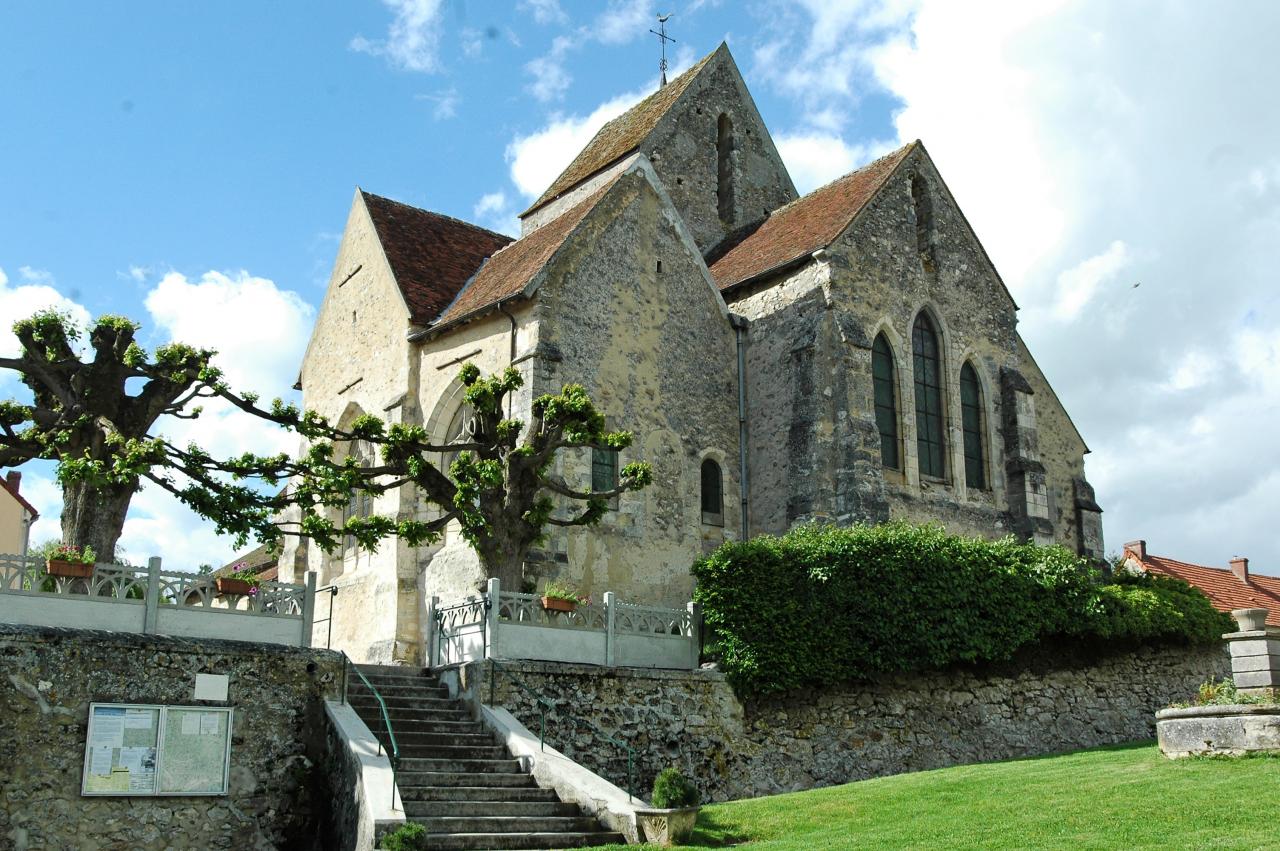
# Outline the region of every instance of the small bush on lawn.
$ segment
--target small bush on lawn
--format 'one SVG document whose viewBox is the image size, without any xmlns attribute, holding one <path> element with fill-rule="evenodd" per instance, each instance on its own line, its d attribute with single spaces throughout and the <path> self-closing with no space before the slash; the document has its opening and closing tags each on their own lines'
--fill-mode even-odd
<svg viewBox="0 0 1280 851">
<path fill-rule="evenodd" d="M 384 835 L 379 846 L 383 851 L 425 851 L 427 847 L 427 831 L 423 824 L 408 822 L 394 830 Z"/>
<path fill-rule="evenodd" d="M 740 692 L 762 694 L 889 673 L 968 663 L 1006 661 L 1021 649 L 1053 636 L 1074 636 L 1130 644 L 1163 641 L 1209 643 L 1231 629 L 1230 618 L 1214 610 L 1205 597 L 1186 583 L 1165 578 L 1118 576 L 1105 584 L 1101 573 L 1065 548 L 951 536 L 938 527 L 895 523 L 847 528 L 805 525 L 781 537 L 767 536 L 726 544 L 694 565 L 695 600 L 701 605 L 708 630 L 717 637 L 723 669 Z"/>
<path fill-rule="evenodd" d="M 661 771 L 655 779 L 651 801 L 652 806 L 659 809 L 679 808 L 697 806 L 700 799 L 699 793 L 693 782 L 672 766 Z"/>
</svg>

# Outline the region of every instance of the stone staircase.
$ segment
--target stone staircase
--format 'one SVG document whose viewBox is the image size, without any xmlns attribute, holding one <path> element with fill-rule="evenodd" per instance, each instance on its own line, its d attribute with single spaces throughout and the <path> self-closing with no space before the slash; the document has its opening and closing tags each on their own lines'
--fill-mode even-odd
<svg viewBox="0 0 1280 851">
<path fill-rule="evenodd" d="M 407 820 L 422 824 L 429 833 L 427 846 L 434 849 L 555 849 L 626 843 L 622 834 L 606 831 L 595 818 L 583 813 L 577 804 L 561 802 L 553 790 L 539 788 L 533 778 L 481 722 L 474 720 L 464 701 L 450 699 L 447 689 L 421 669 L 361 665 L 360 670 L 384 698 L 399 748 L 400 760 L 397 779 Z M 348 685 L 349 703 L 386 748 L 387 736 L 377 700 L 356 675 L 351 675 Z"/>
</svg>

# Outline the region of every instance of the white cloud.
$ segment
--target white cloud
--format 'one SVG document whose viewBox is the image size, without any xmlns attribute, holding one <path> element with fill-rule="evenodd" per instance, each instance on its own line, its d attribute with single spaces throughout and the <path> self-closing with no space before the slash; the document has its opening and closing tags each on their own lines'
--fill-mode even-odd
<svg viewBox="0 0 1280 851">
<path fill-rule="evenodd" d="M 1055 316 L 1061 320 L 1072 320 L 1079 316 L 1084 307 L 1092 300 L 1100 287 L 1115 280 L 1116 276 L 1132 262 L 1124 241 L 1116 240 L 1103 252 L 1087 259 L 1075 266 L 1060 273 L 1057 278 L 1058 295 L 1054 310 Z"/>
<path fill-rule="evenodd" d="M 27 282 L 11 288 L 5 271 L 0 267 L 0 357 L 18 357 L 21 347 L 11 328 L 15 322 L 28 317 L 37 311 L 50 308 L 67 313 L 82 330 L 88 326 L 90 315 L 84 307 L 61 294 L 54 288 L 52 278 L 48 273 L 22 266 L 18 274 Z M 5 384 L 13 377 L 6 374 Z"/>
<path fill-rule="evenodd" d="M 386 57 L 395 67 L 405 70 L 421 72 L 434 72 L 439 70 L 439 45 L 443 0 L 382 0 L 395 14 L 384 40 L 372 40 L 358 34 L 348 46 L 355 51 Z"/>
<path fill-rule="evenodd" d="M 897 146 L 894 142 L 871 142 L 867 144 L 850 144 L 838 135 L 815 132 L 778 135 L 774 141 L 798 191 L 803 195 L 867 163 Z"/>
<path fill-rule="evenodd" d="M 522 0 L 518 5 L 519 10 L 531 13 L 538 24 L 564 24 L 568 22 L 568 17 L 557 0 Z"/>
<path fill-rule="evenodd" d="M 429 102 L 434 104 L 433 111 L 433 118 L 437 120 L 444 120 L 455 117 L 457 113 L 457 107 L 461 99 L 456 88 L 452 87 L 434 93 L 414 95 L 416 100 Z"/>
<path fill-rule="evenodd" d="M 606 44 L 616 44 L 625 43 L 648 33 L 649 28 L 654 25 L 656 18 L 651 0 L 611 0 L 606 10 L 597 17 L 592 28 L 594 36 L 600 42 Z"/>
<path fill-rule="evenodd" d="M 524 66 L 526 71 L 534 80 L 525 88 L 540 101 L 545 102 L 562 98 L 572 81 L 572 77 L 565 68 L 565 55 L 573 43 L 569 38 L 562 36 L 554 39 L 551 50 L 548 54 L 533 59 Z"/>
<path fill-rule="evenodd" d="M 616 97 L 602 104 L 587 115 L 555 115 L 546 126 L 526 136 L 518 136 L 507 146 L 506 153 L 512 181 L 522 194 L 531 199 L 541 194 L 590 140 L 600 127 L 635 104 L 650 92 L 633 92 Z"/>
<path fill-rule="evenodd" d="M 473 214 L 475 221 L 488 228 L 511 236 L 518 236 L 520 232 L 520 225 L 512 202 L 503 190 L 482 195 L 473 208 Z"/>
</svg>

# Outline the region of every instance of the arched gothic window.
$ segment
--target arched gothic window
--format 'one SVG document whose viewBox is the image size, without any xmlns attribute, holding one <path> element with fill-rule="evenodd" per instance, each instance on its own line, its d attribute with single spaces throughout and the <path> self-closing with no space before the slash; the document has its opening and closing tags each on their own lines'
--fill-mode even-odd
<svg viewBox="0 0 1280 851">
<path fill-rule="evenodd" d="M 734 148 L 733 127 L 731 118 L 722 112 L 719 117 L 717 127 L 717 198 L 719 218 L 726 223 L 733 222 L 734 214 L 733 171 L 732 153 Z"/>
<path fill-rule="evenodd" d="M 701 467 L 701 502 L 702 522 L 711 525 L 723 525 L 723 481 L 721 467 L 715 460 L 708 458 L 703 460 Z"/>
<path fill-rule="evenodd" d="M 918 459 L 920 474 L 935 478 L 945 478 L 944 410 L 943 405 L 941 359 L 937 335 L 927 314 L 920 312 L 915 321 L 912 335 Z"/>
<path fill-rule="evenodd" d="M 900 469 L 900 447 L 896 401 L 896 380 L 893 353 L 882 332 L 875 338 L 872 349 L 872 363 L 875 417 L 879 433 L 883 466 L 894 469 Z"/>
<path fill-rule="evenodd" d="M 367 490 L 358 489 L 352 491 L 347 503 L 343 508 L 342 523 L 344 527 L 350 519 L 367 517 L 371 514 L 372 496 Z M 354 460 L 357 467 L 370 467 L 371 455 L 367 446 L 361 442 L 355 441 L 350 446 L 348 458 Z M 353 552 L 357 549 L 357 543 L 351 534 L 344 535 L 343 548 L 344 553 Z"/>
<path fill-rule="evenodd" d="M 960 389 L 964 450 L 966 483 L 969 488 L 986 489 L 986 473 L 983 446 L 983 409 L 981 388 L 975 371 L 970 362 L 965 362 L 960 373 Z"/>
</svg>

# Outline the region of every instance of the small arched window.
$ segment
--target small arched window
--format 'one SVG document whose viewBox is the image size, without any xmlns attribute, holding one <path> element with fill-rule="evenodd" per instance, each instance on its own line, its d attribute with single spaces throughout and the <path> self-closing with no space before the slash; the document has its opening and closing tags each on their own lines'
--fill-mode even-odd
<svg viewBox="0 0 1280 851">
<path fill-rule="evenodd" d="M 913 326 L 913 356 L 918 460 L 920 474 L 934 478 L 945 478 L 944 417 L 940 353 L 937 336 L 933 324 L 923 311 L 917 317 Z"/>
<path fill-rule="evenodd" d="M 365 518 L 371 514 L 372 504 L 372 496 L 368 490 L 357 489 L 352 491 L 342 513 L 342 523 L 345 528 L 348 521 L 355 518 Z M 369 467 L 371 462 L 371 454 L 365 444 L 355 440 L 350 446 L 348 457 L 359 467 Z M 357 544 L 355 539 L 351 534 L 344 535 L 343 546 L 344 553 L 353 552 L 357 549 Z"/>
<path fill-rule="evenodd" d="M 896 404 L 896 380 L 893 353 L 882 332 L 875 338 L 872 349 L 872 363 L 875 417 L 879 433 L 883 466 L 894 469 L 900 469 L 898 419 Z"/>
<path fill-rule="evenodd" d="M 914 212 L 917 247 L 922 266 L 926 272 L 932 273 L 935 269 L 935 260 L 933 242 L 933 230 L 934 226 L 931 196 L 927 184 L 921 175 L 915 174 L 912 178 L 911 189 Z"/>
<path fill-rule="evenodd" d="M 983 446 L 983 409 L 981 388 L 975 370 L 967 361 L 960 371 L 960 389 L 964 450 L 966 483 L 969 488 L 986 489 L 986 473 Z"/>
<path fill-rule="evenodd" d="M 701 510 L 703 523 L 713 525 L 723 525 L 723 481 L 721 467 L 715 460 L 708 458 L 701 463 Z"/>
<path fill-rule="evenodd" d="M 722 112 L 719 117 L 717 127 L 717 198 L 719 218 L 726 223 L 732 222 L 734 217 L 733 169 L 732 153 L 734 148 L 733 127 L 731 118 Z"/>
</svg>

